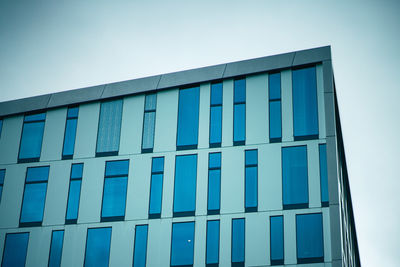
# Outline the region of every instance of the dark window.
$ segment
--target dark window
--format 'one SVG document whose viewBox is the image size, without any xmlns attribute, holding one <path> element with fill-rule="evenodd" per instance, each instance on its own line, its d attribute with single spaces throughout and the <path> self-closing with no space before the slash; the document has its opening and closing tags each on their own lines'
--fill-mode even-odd
<svg viewBox="0 0 400 267">
<path fill-rule="evenodd" d="M 29 115 L 25 115 L 24 120 L 21 139 L 18 160 L 19 163 L 28 162 L 32 162 L 39 161 L 41 151 L 43 135 L 46 116 L 46 113 L 38 113 L 40 114 Z"/>
<path fill-rule="evenodd" d="M 270 142 L 281 142 L 282 134 L 281 111 L 281 73 L 273 73 L 269 75 L 269 134 Z"/>
<path fill-rule="evenodd" d="M 4 184 L 5 174 L 5 169 L 1 169 L 0 172 L 0 202 L 1 204 L 2 193 Z"/>
<path fill-rule="evenodd" d="M 160 218 L 161 214 L 162 202 L 163 178 L 164 166 L 164 157 L 158 157 L 152 159 L 152 164 L 151 181 L 150 190 L 149 213 L 149 218 Z"/>
<path fill-rule="evenodd" d="M 149 94 L 145 96 L 145 100 L 144 115 L 143 122 L 142 145 L 142 153 L 151 152 L 153 152 L 154 141 L 155 125 L 156 109 L 157 95 L 155 94 Z"/>
<path fill-rule="evenodd" d="M 220 83 L 215 83 L 211 84 L 211 88 L 210 111 L 210 118 L 209 143 L 210 147 L 221 147 L 222 131 L 222 104 L 223 86 L 222 82 L 218 82 Z"/>
<path fill-rule="evenodd" d="M 137 225 L 135 228 L 135 235 L 134 250 L 133 263 L 133 267 L 145 267 L 146 265 L 147 245 L 148 229 L 148 225 Z"/>
<path fill-rule="evenodd" d="M 284 235 L 283 220 L 283 216 L 274 216 L 270 217 L 270 245 L 271 261 L 271 265 L 283 265 L 284 261 Z"/>
<path fill-rule="evenodd" d="M 77 222 L 78 213 L 79 207 L 80 196 L 82 180 L 83 167 L 83 163 L 78 163 L 80 164 L 72 164 L 71 171 L 69 189 L 68 200 L 67 204 L 66 217 L 65 223 L 68 224 L 72 224 Z"/>
<path fill-rule="evenodd" d="M 329 206 L 329 201 L 328 182 L 327 163 L 326 144 L 320 144 L 319 147 L 319 154 L 320 170 L 320 174 L 321 194 L 321 205 L 324 207 Z"/>
<path fill-rule="evenodd" d="M 246 79 L 239 79 L 234 81 L 234 111 L 233 115 L 234 115 L 233 125 L 234 129 L 233 136 L 233 145 L 244 145 L 245 143 L 246 132 L 245 129 L 246 125 L 245 124 L 245 118 L 246 114 L 245 110 L 246 102 Z"/>
<path fill-rule="evenodd" d="M 232 253 L 231 251 L 232 266 L 244 266 L 245 258 L 245 220 L 246 219 L 243 218 L 239 219 L 232 219 Z"/>
<path fill-rule="evenodd" d="M 26 259 L 28 242 L 29 238 L 29 233 L 11 233 L 6 234 L 2 262 L 1 267 L 24 267 Z"/>
<path fill-rule="evenodd" d="M 0 139 L 1 137 L 2 129 L 3 123 L 3 119 L 0 119 Z"/>
<path fill-rule="evenodd" d="M 257 150 L 246 150 L 245 153 L 245 212 L 256 212 L 258 205 L 258 154 Z"/>
<path fill-rule="evenodd" d="M 193 266 L 194 252 L 194 238 L 195 222 L 184 222 L 182 223 L 172 223 L 172 230 L 171 253 L 171 266 Z"/>
<path fill-rule="evenodd" d="M 294 134 L 294 139 L 297 140 L 314 139 L 318 138 L 318 118 L 317 97 L 316 74 L 316 69 L 315 66 L 306 68 L 298 69 L 292 71 L 293 95 L 293 112 Z"/>
<path fill-rule="evenodd" d="M 126 197 L 127 189 L 127 185 L 129 165 L 129 160 L 122 160 L 120 161 L 112 161 L 106 162 L 106 166 L 104 183 L 103 194 L 102 208 L 101 217 L 101 221 L 109 221 L 124 220 L 125 214 Z"/>
<path fill-rule="evenodd" d="M 174 188 L 174 199 L 173 210 L 174 216 L 194 216 L 195 212 L 196 198 L 196 188 L 197 166 L 197 155 L 182 155 L 180 156 L 176 156 L 175 177 Z"/>
<path fill-rule="evenodd" d="M 20 220 L 20 227 L 27 226 L 38 226 L 42 224 L 43 215 L 47 189 L 47 185 L 49 172 L 49 165 L 44 167 L 35 167 L 27 168 L 27 170 L 23 200 L 21 213 Z"/>
<path fill-rule="evenodd" d="M 307 157 L 307 146 L 295 146 L 291 147 L 282 147 L 282 173 L 283 205 L 283 209 L 304 208 L 308 208 L 308 180 Z"/>
<path fill-rule="evenodd" d="M 296 229 L 297 251 L 297 264 L 307 263 L 324 262 L 324 255 L 323 228 L 322 213 L 316 213 L 314 214 L 300 214 L 296 215 Z"/>
<path fill-rule="evenodd" d="M 87 237 L 84 264 L 85 267 L 108 267 L 109 265 L 110 248 L 111 238 L 111 234 L 112 230 L 110 226 L 106 228 L 89 228 L 87 232 Z"/>
<path fill-rule="evenodd" d="M 64 142 L 62 156 L 63 159 L 72 159 L 74 152 L 75 141 L 76 135 L 77 124 L 79 109 L 79 107 L 69 107 L 67 113 L 67 117 L 65 129 Z"/>
<path fill-rule="evenodd" d="M 104 156 L 117 155 L 119 150 L 120 134 L 122 114 L 123 102 L 122 98 L 117 100 L 107 101 L 101 103 L 99 122 L 98 129 L 97 141 L 96 156 Z"/>
<path fill-rule="evenodd" d="M 207 267 L 211 267 L 218 266 L 219 262 L 219 250 L 220 228 L 220 221 L 218 220 L 209 220 L 211 221 L 207 221 L 207 227 L 206 248 L 206 261 Z"/>
<path fill-rule="evenodd" d="M 52 232 L 52 237 L 50 250 L 48 267 L 59 267 L 61 264 L 62 250 L 63 246 L 64 230 L 58 230 Z"/>
<path fill-rule="evenodd" d="M 177 141 L 177 150 L 190 149 L 197 149 L 198 139 L 199 113 L 199 87 L 194 87 L 192 88 L 180 89 L 179 92 L 178 122 Z"/>
<path fill-rule="evenodd" d="M 219 214 L 220 210 L 220 206 L 221 172 L 221 153 L 219 152 L 217 153 L 209 153 L 209 159 L 208 182 L 208 215 L 215 214 Z"/>
</svg>

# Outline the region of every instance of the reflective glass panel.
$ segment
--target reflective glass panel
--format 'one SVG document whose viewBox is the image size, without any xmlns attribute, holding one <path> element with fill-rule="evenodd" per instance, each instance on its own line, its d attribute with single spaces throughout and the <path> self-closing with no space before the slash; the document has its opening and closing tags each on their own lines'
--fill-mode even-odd
<svg viewBox="0 0 400 267">
<path fill-rule="evenodd" d="M 104 183 L 103 203 L 102 208 L 102 218 L 107 217 L 117 217 L 125 215 L 126 193 L 127 189 L 127 177 L 118 177 L 114 178 L 105 178 Z"/>
<path fill-rule="evenodd" d="M 191 148 L 197 148 L 198 138 L 199 114 L 199 87 L 192 87 L 194 88 L 183 89 L 179 90 L 179 96 L 178 119 L 177 144 L 178 149 Z"/>
<path fill-rule="evenodd" d="M 234 105 L 234 142 L 238 142 L 245 141 L 245 104 L 238 104 Z"/>
<path fill-rule="evenodd" d="M 2 267 L 24 267 L 25 265 L 29 235 L 29 233 L 15 233 L 11 234 L 6 234 L 6 238 L 4 248 L 2 262 Z"/>
<path fill-rule="evenodd" d="M 63 245 L 64 232 L 63 230 L 59 230 L 57 231 L 53 231 L 52 234 L 51 246 L 50 249 L 49 262 L 48 266 L 51 267 L 59 267 L 61 264 L 62 251 Z"/>
<path fill-rule="evenodd" d="M 283 264 L 284 254 L 284 242 L 283 221 L 283 216 L 272 216 L 274 217 L 270 217 L 270 232 L 271 254 L 271 264 Z"/>
<path fill-rule="evenodd" d="M 36 122 L 24 123 L 22 133 L 20 148 L 19 155 L 19 159 L 35 159 L 40 157 L 42 142 L 45 121 L 39 121 L 41 122 Z"/>
<path fill-rule="evenodd" d="M 213 220 L 211 221 L 207 221 L 207 232 L 206 259 L 206 264 L 218 264 L 219 262 L 219 245 L 220 225 L 220 221 L 218 220 Z"/>
<path fill-rule="evenodd" d="M 296 229 L 297 251 L 297 255 L 298 263 L 315 262 L 323 262 L 324 260 L 323 228 L 322 213 L 317 213 L 313 214 L 300 214 L 296 215 Z"/>
<path fill-rule="evenodd" d="M 84 267 L 108 267 L 109 265 L 110 246 L 111 240 L 111 227 L 106 228 L 94 228 L 88 229 L 87 236 L 85 256 Z"/>
<path fill-rule="evenodd" d="M 174 207 L 173 209 L 174 213 L 178 213 L 187 212 L 194 214 L 196 201 L 196 188 L 197 166 L 197 155 L 185 155 L 181 156 L 176 156 L 175 176 L 174 195 Z"/>
<path fill-rule="evenodd" d="M 244 262 L 245 260 L 245 220 L 243 219 L 232 219 L 232 251 L 231 255 L 232 259 L 232 263 L 240 262 Z"/>
<path fill-rule="evenodd" d="M 193 265 L 194 251 L 194 238 L 195 222 L 186 222 L 184 223 L 173 223 L 172 229 L 171 262 L 171 266 L 176 266 Z"/>
<path fill-rule="evenodd" d="M 135 235 L 134 252 L 133 263 L 133 267 L 145 267 L 146 265 L 147 246 L 148 226 L 146 225 L 137 225 L 135 228 Z"/>
</svg>

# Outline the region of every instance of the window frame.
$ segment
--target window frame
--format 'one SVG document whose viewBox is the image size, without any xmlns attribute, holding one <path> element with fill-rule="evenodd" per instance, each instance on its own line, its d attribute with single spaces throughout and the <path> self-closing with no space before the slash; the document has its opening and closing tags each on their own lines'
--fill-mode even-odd
<svg viewBox="0 0 400 267">
<path fill-rule="evenodd" d="M 222 133 L 223 113 L 223 81 L 214 81 L 210 86 L 210 105 L 209 124 L 209 148 L 214 148 L 221 147 L 222 141 Z M 212 109 L 215 108 L 216 108 L 219 107 L 221 108 L 221 119 L 220 123 L 221 127 L 220 139 L 219 142 L 211 142 L 212 124 L 211 125 L 212 119 L 212 115 L 211 117 Z M 216 84 L 221 84 L 221 103 L 219 104 L 212 104 L 212 95 L 213 85 L 218 85 Z"/>
<path fill-rule="evenodd" d="M 61 265 L 62 260 L 63 252 L 62 254 L 63 249 L 65 233 L 65 230 L 63 229 L 60 229 L 56 230 L 52 230 L 51 238 L 50 242 L 50 246 L 48 258 L 48 265 L 46 266 L 50 267 L 51 254 L 53 250 L 52 251 L 53 239 L 54 232 L 63 232 L 63 235 L 61 243 L 61 247 L 60 262 L 60 267 Z"/>
<path fill-rule="evenodd" d="M 77 126 L 78 122 L 79 112 L 79 105 L 71 105 L 73 106 L 69 106 L 67 110 L 66 119 L 64 130 L 64 134 L 62 152 L 62 160 L 71 159 L 72 159 L 75 151 L 76 137 Z M 67 129 L 68 121 L 73 121 L 71 120 L 76 120 L 76 127 L 74 135 L 74 144 L 72 150 L 72 154 L 64 154 L 64 152 L 66 141 Z M 78 111 L 76 116 L 69 116 L 69 110 L 76 108 L 77 108 Z"/>
<path fill-rule="evenodd" d="M 206 267 L 217 267 L 219 266 L 220 258 L 220 253 L 219 253 L 221 242 L 221 226 L 220 219 L 212 219 L 206 221 L 206 244 L 205 257 Z M 208 240 L 209 242 L 208 236 L 209 222 L 218 222 L 218 244 L 217 248 L 218 252 L 218 262 L 216 263 L 207 263 L 207 254 Z"/>
<path fill-rule="evenodd" d="M 238 146 L 245 145 L 246 141 L 246 109 L 247 83 L 245 75 L 240 77 L 236 77 L 233 82 L 233 146 Z M 239 140 L 235 141 L 235 120 L 236 116 L 235 107 L 240 105 L 244 105 L 244 140 Z M 240 80 L 244 80 L 245 88 L 244 86 L 245 100 L 243 101 L 235 101 L 236 89 L 235 83 Z"/>
<path fill-rule="evenodd" d="M 249 149 L 245 150 L 245 170 L 244 177 L 245 175 L 244 188 L 244 198 L 245 212 L 257 212 L 258 210 L 258 167 L 258 150 L 257 148 L 255 149 Z M 257 202 L 255 207 L 246 207 L 247 191 L 247 168 L 253 168 L 255 167 L 257 171 L 256 184 L 257 189 L 256 192 L 256 200 Z M 249 151 L 256 151 L 257 157 L 257 163 L 255 164 L 247 164 L 246 162 L 247 152 Z"/>
<path fill-rule="evenodd" d="M 208 155 L 208 172 L 207 191 L 207 215 L 215 215 L 220 214 L 221 202 L 221 181 L 222 161 L 222 152 L 218 151 L 220 152 L 209 152 Z M 216 209 L 209 209 L 209 205 L 210 187 L 210 172 L 214 170 L 219 170 L 219 199 L 218 206 L 219 208 L 215 210 Z M 213 154 L 219 154 L 220 159 L 220 163 L 219 167 L 210 167 L 210 155 Z"/>
<path fill-rule="evenodd" d="M 283 214 L 281 215 L 274 215 L 269 217 L 270 219 L 270 264 L 273 265 L 284 265 L 285 253 L 285 243 L 284 224 L 284 218 Z M 272 257 L 272 249 L 273 245 L 272 242 L 272 218 L 274 217 L 281 217 L 282 219 L 282 259 L 273 260 Z"/>
<path fill-rule="evenodd" d="M 100 222 L 106 222 L 123 221 L 125 220 L 127 204 L 127 197 L 128 189 L 127 191 L 128 184 L 129 172 L 129 168 L 130 160 L 128 159 L 119 159 L 115 160 L 105 161 L 104 175 L 103 184 L 102 198 L 100 214 Z M 106 179 L 123 178 L 121 177 L 126 177 L 126 187 L 125 198 L 124 211 L 124 215 L 122 216 L 104 216 L 103 218 L 104 198 L 104 193 L 106 185 Z M 120 161 L 127 161 L 128 163 L 128 167 L 127 174 L 125 175 L 117 174 L 119 175 L 106 175 L 107 165 L 107 163 L 112 162 L 117 162 Z"/>
<path fill-rule="evenodd" d="M 146 226 L 146 245 L 145 252 L 146 250 L 145 261 L 145 267 L 147 263 L 148 244 L 148 239 L 149 229 L 148 224 L 138 224 L 136 225 L 135 226 L 135 231 L 134 242 L 133 255 L 132 262 L 132 266 L 135 267 L 134 262 L 135 264 L 135 258 L 137 242 L 137 227 L 144 226 L 142 227 Z"/>
<path fill-rule="evenodd" d="M 327 148 L 327 144 L 325 143 L 321 143 L 318 145 L 319 157 L 319 165 L 320 185 L 320 189 L 321 203 L 321 207 L 329 207 L 329 184 L 328 169 Z M 325 180 L 326 178 L 326 182 L 327 188 L 325 188 L 327 195 L 327 201 L 323 201 L 323 182 L 322 180 L 324 179 L 323 176 L 326 175 Z M 324 175 L 322 172 L 321 164 L 325 164 L 326 173 Z M 321 156 L 321 148 L 324 147 L 325 151 L 324 155 L 322 154 Z M 322 158 L 320 157 L 323 156 L 325 157 L 325 163 L 321 162 Z"/>
<path fill-rule="evenodd" d="M 163 156 L 159 156 L 161 157 L 152 157 L 151 173 L 150 180 L 149 200 L 148 213 L 148 219 L 154 219 L 161 218 L 162 208 L 162 201 L 164 185 L 164 177 L 165 161 L 165 157 Z M 151 200 L 153 179 L 153 175 L 162 175 L 161 190 L 161 194 L 160 213 L 150 213 Z M 163 170 L 161 171 L 153 171 L 153 169 L 154 159 L 158 159 L 161 158 L 163 159 Z"/>
<path fill-rule="evenodd" d="M 154 145 L 155 133 L 156 121 L 156 117 L 157 111 L 156 113 L 157 107 L 157 92 L 152 92 L 145 94 L 144 108 L 143 119 L 142 133 L 141 148 L 141 153 L 153 153 Z M 144 143 L 143 143 L 145 132 L 145 122 L 146 114 L 150 114 L 148 113 L 154 113 L 154 117 L 153 128 L 154 130 L 152 134 L 152 139 L 153 146 L 150 148 L 143 148 Z M 153 109 L 146 109 L 146 101 L 148 96 L 150 96 L 151 95 L 155 95 L 155 108 Z"/>
<path fill-rule="evenodd" d="M 231 223 L 231 266 L 234 267 L 243 267 L 245 266 L 246 254 L 246 245 L 245 247 L 246 239 L 246 221 L 244 217 L 240 218 L 232 218 Z M 233 243 L 234 232 L 233 221 L 236 220 L 243 220 L 243 232 L 244 236 L 243 243 L 243 256 L 244 258 L 242 262 L 234 262 L 233 259 L 233 249 L 234 241 Z"/>
<path fill-rule="evenodd" d="M 43 140 L 45 127 L 47 115 L 47 111 L 45 110 L 40 110 L 42 111 L 37 111 L 33 112 L 25 113 L 22 125 L 20 140 L 19 144 L 18 157 L 17 163 L 26 163 L 39 162 L 40 160 L 42 150 L 43 146 Z M 41 141 L 40 146 L 39 157 L 27 158 L 21 158 L 21 150 L 24 130 L 25 124 L 28 124 L 39 123 L 42 122 L 43 124 L 43 129 L 41 135 Z M 40 114 L 44 114 L 44 119 L 40 119 L 25 121 L 27 116 L 38 115 Z"/>
<path fill-rule="evenodd" d="M 275 71 L 273 72 L 269 72 L 268 75 L 268 113 L 269 119 L 268 117 L 269 125 L 269 142 L 272 143 L 277 143 L 282 142 L 282 81 L 281 72 L 279 71 Z M 271 102 L 279 102 L 280 108 L 280 137 L 275 137 L 271 138 Z M 279 98 L 273 99 L 271 99 L 271 75 L 276 75 L 274 74 L 279 74 L 280 95 Z"/>
<path fill-rule="evenodd" d="M 79 214 L 80 201 L 82 192 L 82 181 L 83 175 L 84 163 L 72 163 L 71 166 L 70 175 L 68 192 L 67 199 L 67 203 L 65 217 L 65 224 L 76 224 Z M 69 202 L 69 197 L 71 186 L 71 182 L 73 181 L 81 181 L 79 196 L 78 206 L 77 211 L 77 218 L 75 219 L 67 219 L 68 208 L 70 203 Z M 79 165 L 81 164 L 82 166 L 82 172 L 80 178 L 72 178 L 72 173 L 74 164 L 75 165 Z"/>
<path fill-rule="evenodd" d="M 48 182 L 50 174 L 50 165 L 45 165 L 43 166 L 37 166 L 27 167 L 26 170 L 24 188 L 21 205 L 19 219 L 19 226 L 20 228 L 25 227 L 29 227 L 42 226 L 45 208 L 48 190 Z M 24 205 L 24 201 L 26 190 L 26 185 L 29 184 L 43 184 L 45 183 L 46 185 L 46 189 L 43 206 L 42 217 L 41 221 L 29 222 L 21 222 L 22 217 L 22 213 Z M 39 168 L 45 168 L 48 167 L 48 174 L 46 182 L 40 181 L 27 182 L 28 174 L 28 169 Z"/>
</svg>

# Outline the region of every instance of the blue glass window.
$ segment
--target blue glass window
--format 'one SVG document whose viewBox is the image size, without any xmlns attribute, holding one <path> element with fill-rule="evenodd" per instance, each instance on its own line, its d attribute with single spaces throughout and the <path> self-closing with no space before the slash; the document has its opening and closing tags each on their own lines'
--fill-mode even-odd
<svg viewBox="0 0 400 267">
<path fill-rule="evenodd" d="M 29 233 L 11 233 L 13 234 L 8 233 L 6 236 L 3 254 L 2 262 L 1 267 L 24 267 L 26 259 L 28 242 L 29 238 Z"/>
<path fill-rule="evenodd" d="M 174 188 L 174 199 L 173 210 L 174 216 L 194 216 L 195 212 L 196 198 L 196 188 L 197 166 L 197 155 L 182 155 L 180 156 L 176 156 L 175 177 Z"/>
<path fill-rule="evenodd" d="M 158 157 L 152 159 L 152 166 L 151 181 L 150 190 L 149 213 L 149 218 L 160 218 L 161 214 L 162 202 L 163 177 L 164 167 L 164 157 Z"/>
<path fill-rule="evenodd" d="M 178 122 L 177 141 L 177 150 L 190 149 L 197 149 L 198 139 L 199 113 L 199 87 L 194 87 L 192 88 L 180 89 L 179 92 Z"/>
<path fill-rule="evenodd" d="M 0 172 L 0 202 L 1 204 L 2 193 L 4 184 L 5 174 L 5 169 L 1 169 Z"/>
<path fill-rule="evenodd" d="M 256 212 L 258 205 L 258 154 L 257 150 L 246 150 L 245 153 L 245 212 Z"/>
<path fill-rule="evenodd" d="M 0 119 L 0 139 L 1 137 L 2 129 L 3 123 L 3 119 Z"/>
<path fill-rule="evenodd" d="M 272 216 L 274 217 L 270 217 L 270 245 L 271 261 L 271 265 L 283 265 L 284 261 L 284 235 L 283 220 L 283 216 Z"/>
<path fill-rule="evenodd" d="M 64 142 L 62 156 L 63 159 L 72 159 L 74 151 L 76 133 L 78 116 L 79 111 L 79 107 L 69 107 L 67 113 L 67 117 L 65 129 Z"/>
<path fill-rule="evenodd" d="M 239 219 L 232 219 L 232 253 L 231 251 L 232 266 L 244 266 L 245 258 L 245 220 L 246 219 L 243 218 Z"/>
<path fill-rule="evenodd" d="M 52 232 L 52 238 L 51 242 L 49 260 L 48 267 L 59 267 L 61 264 L 62 250 L 63 246 L 64 230 L 58 230 Z"/>
<path fill-rule="evenodd" d="M 25 115 L 24 120 L 21 139 L 18 160 L 19 163 L 28 162 L 32 162 L 39 161 L 41 151 L 43 135 L 46 116 L 46 113 L 38 113 L 40 114 L 29 115 Z"/>
<path fill-rule="evenodd" d="M 282 134 L 281 111 L 281 73 L 270 73 L 269 76 L 269 132 L 270 142 L 281 142 Z"/>
<path fill-rule="evenodd" d="M 83 163 L 78 163 L 80 164 L 72 164 L 71 171 L 69 189 L 66 216 L 65 223 L 68 224 L 72 224 L 77 222 L 77 221 L 79 206 L 81 188 L 83 168 Z"/>
<path fill-rule="evenodd" d="M 117 155 L 119 150 L 120 134 L 122 115 L 123 102 L 122 98 L 117 100 L 107 101 L 101 103 L 98 131 L 97 139 L 96 156 L 104 156 Z"/>
<path fill-rule="evenodd" d="M 319 147 L 319 154 L 320 170 L 320 174 L 321 194 L 321 203 L 323 207 L 329 206 L 329 201 L 328 182 L 327 163 L 326 144 L 320 144 Z"/>
<path fill-rule="evenodd" d="M 127 184 L 129 164 L 129 160 L 123 160 L 121 161 L 112 161 L 106 162 L 106 169 L 104 182 L 103 195 L 102 209 L 101 216 L 101 221 L 109 221 L 124 220 L 125 214 L 126 196 L 127 188 Z"/>
<path fill-rule="evenodd" d="M 291 147 L 282 147 L 282 173 L 283 205 L 283 209 L 304 208 L 308 208 L 308 179 L 307 156 L 307 146 L 295 146 Z"/>
<path fill-rule="evenodd" d="M 233 122 L 234 126 L 233 139 L 233 145 L 245 145 L 245 127 L 246 127 L 245 123 L 245 119 L 246 113 L 245 114 L 246 98 L 246 79 L 239 79 L 234 81 L 234 117 Z"/>
<path fill-rule="evenodd" d="M 293 112 L 294 134 L 294 139 L 297 140 L 313 139 L 318 138 L 318 118 L 317 97 L 316 74 L 316 69 L 314 65 L 313 67 L 298 69 L 292 71 L 293 95 Z"/>
<path fill-rule="evenodd" d="M 148 229 L 148 225 L 137 225 L 135 228 L 135 235 L 134 250 L 133 263 L 133 267 L 145 267 L 146 265 L 147 245 Z"/>
<path fill-rule="evenodd" d="M 149 94 L 145 96 L 144 118 L 143 121 L 142 145 L 142 153 L 151 152 L 153 152 L 154 140 L 155 127 L 156 109 L 157 95 L 155 94 Z"/>
<path fill-rule="evenodd" d="M 220 202 L 221 180 L 221 153 L 219 152 L 217 153 L 209 153 L 209 159 L 208 182 L 208 215 L 215 214 L 219 214 L 220 210 Z"/>
<path fill-rule="evenodd" d="M 87 236 L 85 256 L 84 265 L 86 267 L 108 267 L 109 265 L 110 248 L 111 238 L 111 234 L 112 230 L 110 226 L 106 228 L 92 228 L 88 229 Z"/>
<path fill-rule="evenodd" d="M 211 221 L 207 221 L 207 226 L 206 257 L 206 262 L 207 266 L 211 267 L 212 266 L 218 266 L 219 260 L 219 253 L 220 225 L 220 221 L 218 220 L 209 220 Z"/>
<path fill-rule="evenodd" d="M 324 251 L 323 232 L 323 228 L 322 213 L 316 213 L 314 214 L 300 214 L 296 215 L 296 229 L 297 251 L 297 264 L 307 263 L 324 262 Z"/>
<path fill-rule="evenodd" d="M 193 266 L 194 254 L 194 238 L 195 222 L 185 222 L 183 223 L 173 223 L 172 228 L 171 254 L 171 266 Z"/>
<path fill-rule="evenodd" d="M 47 185 L 49 172 L 49 165 L 44 167 L 35 167 L 27 168 L 27 170 L 23 200 L 21 213 L 20 220 L 20 226 L 37 226 L 42 224 L 43 215 L 47 189 Z"/>
<path fill-rule="evenodd" d="M 211 84 L 211 88 L 210 111 L 210 128 L 209 133 L 210 137 L 209 141 L 210 147 L 221 147 L 222 131 L 222 104 L 223 86 L 222 82 L 218 82 L 220 83 L 215 83 Z"/>
</svg>

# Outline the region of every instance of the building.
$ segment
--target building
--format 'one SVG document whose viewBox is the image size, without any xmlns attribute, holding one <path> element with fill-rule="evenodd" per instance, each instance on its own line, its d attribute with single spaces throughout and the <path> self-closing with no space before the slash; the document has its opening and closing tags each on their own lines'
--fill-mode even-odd
<svg viewBox="0 0 400 267">
<path fill-rule="evenodd" d="M 0 103 L 0 254 L 2 266 L 240 266 L 296 265 L 303 266 L 360 266 L 350 193 L 332 70 L 330 46 L 120 82 Z"/>
</svg>

